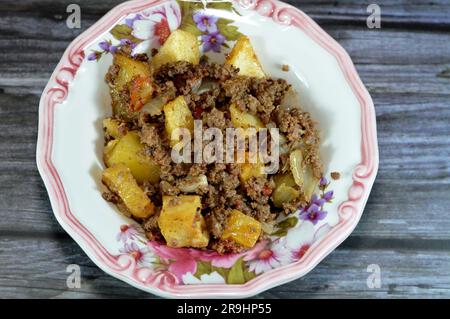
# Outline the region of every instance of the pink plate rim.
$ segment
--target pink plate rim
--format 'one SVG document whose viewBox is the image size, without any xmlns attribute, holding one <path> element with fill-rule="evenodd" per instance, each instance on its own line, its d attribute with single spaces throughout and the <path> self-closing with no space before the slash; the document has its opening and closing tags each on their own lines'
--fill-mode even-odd
<svg viewBox="0 0 450 319">
<path fill-rule="evenodd" d="M 379 163 L 375 111 L 373 101 L 359 77 L 350 57 L 342 47 L 302 11 L 292 6 L 276 0 L 234 0 L 242 7 L 256 11 L 260 14 L 272 18 L 275 22 L 300 28 L 306 34 L 335 57 L 346 79 L 361 107 L 361 163 L 356 166 L 352 177 L 353 183 L 348 192 L 348 200 L 340 204 L 338 209 L 339 223 L 321 240 L 312 246 L 300 261 L 278 268 L 263 274 L 242 285 L 177 285 L 175 277 L 166 271 L 152 272 L 139 270 L 132 259 L 111 254 L 76 217 L 71 210 L 65 191 L 64 186 L 52 161 L 54 117 L 54 108 L 65 100 L 69 92 L 69 86 L 85 57 L 84 49 L 127 14 L 141 11 L 149 7 L 161 4 L 170 0 L 136 0 L 126 2 L 114 8 L 70 44 L 56 68 L 42 94 L 39 109 L 39 124 L 36 159 L 38 168 L 47 189 L 54 214 L 61 225 L 95 263 L 99 267 L 105 272 L 138 288 L 163 297 L 192 298 L 231 298 L 252 296 L 271 288 L 304 276 L 349 236 L 360 219 L 378 170 Z"/>
</svg>

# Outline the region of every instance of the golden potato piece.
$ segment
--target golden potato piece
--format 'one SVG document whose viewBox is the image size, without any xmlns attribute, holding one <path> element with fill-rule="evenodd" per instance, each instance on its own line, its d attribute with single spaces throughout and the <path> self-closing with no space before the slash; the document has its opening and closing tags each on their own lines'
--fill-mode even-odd
<svg viewBox="0 0 450 319">
<path fill-rule="evenodd" d="M 112 166 L 121 163 L 126 165 L 130 169 L 133 176 L 140 184 L 145 181 L 149 181 L 152 183 L 158 183 L 160 176 L 160 167 L 149 157 L 144 155 L 144 146 L 140 141 L 139 133 L 135 131 L 131 131 L 118 140 L 113 140 L 117 142 L 112 145 L 108 143 L 104 151 L 104 158 L 106 166 Z"/>
<path fill-rule="evenodd" d="M 111 166 L 105 163 L 110 163 L 110 158 L 113 151 L 119 140 L 115 139 L 110 141 L 105 145 L 103 153 L 103 158 L 104 162 L 106 166 Z"/>
<path fill-rule="evenodd" d="M 161 213 L 158 219 L 158 224 L 163 235 L 169 247 L 187 247 L 202 248 L 207 247 L 209 240 L 209 234 L 206 229 L 206 225 L 203 217 L 201 214 L 201 203 L 200 196 L 190 195 L 184 195 L 180 196 L 163 196 L 163 204 Z"/>
<path fill-rule="evenodd" d="M 151 71 L 150 67 L 148 63 L 136 60 L 131 57 L 118 53 L 114 55 L 113 64 L 119 67 L 119 71 L 117 76 L 114 81 L 114 85 L 119 88 L 122 88 L 133 80 L 136 76 L 147 78 L 151 78 Z"/>
<path fill-rule="evenodd" d="M 110 190 L 110 191 L 118 195 L 122 200 L 125 206 L 132 215 L 138 218 L 147 218 L 154 213 L 154 206 L 149 199 L 138 185 L 132 175 L 130 169 L 123 164 L 116 164 L 104 170 L 102 177 L 103 182 Z"/>
<path fill-rule="evenodd" d="M 184 128 L 188 129 L 193 134 L 194 126 L 194 119 L 190 110 L 183 96 L 179 96 L 174 100 L 165 105 L 163 109 L 165 116 L 165 123 L 166 131 L 170 139 L 170 144 L 172 147 L 180 141 L 179 136 L 172 138 L 172 134 L 175 133 L 177 129 Z"/>
<path fill-rule="evenodd" d="M 116 119 L 111 118 L 107 118 L 103 120 L 103 127 L 105 131 L 105 135 L 115 139 L 118 139 L 124 136 L 124 134 L 125 130 L 120 128 L 120 124 L 122 123 Z"/>
<path fill-rule="evenodd" d="M 228 218 L 226 226 L 222 235 L 220 239 L 227 240 L 231 240 L 245 247 L 250 248 L 254 246 L 258 240 L 261 233 L 261 223 L 251 217 L 244 214 L 238 210 L 233 210 Z"/>
<path fill-rule="evenodd" d="M 242 112 L 235 104 L 231 104 L 230 107 L 230 114 L 232 123 L 234 127 L 239 128 L 247 129 L 248 128 L 254 128 L 257 130 L 264 128 L 264 125 L 260 119 L 255 115 L 246 112 Z"/>
<path fill-rule="evenodd" d="M 239 68 L 239 75 L 261 78 L 265 77 L 265 74 L 248 37 L 242 35 L 236 42 L 233 48 L 229 54 L 227 58 L 225 63 L 232 65 L 237 68 Z"/>
<path fill-rule="evenodd" d="M 193 64 L 198 64 L 200 59 L 200 52 L 198 38 L 194 35 L 185 31 L 178 29 L 171 33 L 164 44 L 159 50 L 159 51 L 153 58 L 151 62 L 152 67 L 156 70 L 162 65 L 170 62 L 185 61 L 189 62 Z"/>
<path fill-rule="evenodd" d="M 249 180 L 252 177 L 260 177 L 265 176 L 264 170 L 265 166 L 263 162 L 260 161 L 259 156 L 257 156 L 257 160 L 256 163 L 250 163 L 249 160 L 249 154 L 246 154 L 246 162 L 241 164 L 240 165 L 240 178 L 241 182 L 245 182 Z"/>
</svg>

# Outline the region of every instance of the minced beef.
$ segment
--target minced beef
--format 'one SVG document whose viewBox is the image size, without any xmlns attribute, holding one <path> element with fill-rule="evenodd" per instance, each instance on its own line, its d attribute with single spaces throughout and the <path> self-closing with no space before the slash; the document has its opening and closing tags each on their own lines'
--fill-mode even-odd
<svg viewBox="0 0 450 319">
<path fill-rule="evenodd" d="M 182 61 L 165 64 L 153 75 L 155 88 L 154 96 L 164 96 L 165 100 L 171 100 L 180 95 L 184 96 L 194 118 L 202 121 L 204 128 L 218 128 L 224 132 L 226 128 L 232 127 L 229 105 L 233 103 L 242 111 L 257 115 L 264 124 L 273 123 L 286 138 L 289 150 L 301 145 L 306 163 L 310 164 L 316 177 L 321 177 L 322 169 L 318 151 L 319 139 L 314 123 L 309 113 L 296 108 L 288 110 L 282 109 L 280 105 L 286 93 L 292 87 L 284 80 L 280 79 L 243 77 L 238 75 L 239 70 L 229 65 L 222 65 L 202 59 L 198 66 Z M 299 207 L 300 201 L 283 205 L 282 209 L 274 208 L 271 197 L 276 185 L 270 175 L 252 178 L 245 182 L 240 181 L 241 165 L 216 163 L 175 164 L 171 159 L 171 150 L 168 137 L 165 130 L 165 120 L 163 112 L 151 115 L 143 111 L 135 118 L 116 116 L 131 127 L 140 131 L 140 138 L 145 147 L 145 154 L 160 165 L 160 182 L 155 184 L 145 183 L 141 186 L 157 208 L 157 213 L 141 223 L 147 236 L 151 240 L 165 241 L 159 229 L 157 219 L 161 208 L 163 195 L 184 195 L 180 188 L 185 189 L 189 182 L 202 175 L 207 177 L 208 185 L 204 185 L 189 193 L 201 196 L 203 214 L 211 239 L 208 247 L 221 253 L 235 253 L 243 251 L 245 248 L 233 242 L 220 240 L 231 209 L 237 209 L 261 222 L 270 223 L 281 213 L 291 213 Z M 280 168 L 277 173 L 285 173 L 289 171 L 289 154 L 281 154 L 280 159 Z M 105 77 L 111 86 L 119 72 L 118 67 L 111 67 Z M 105 193 L 104 197 L 109 201 L 120 204 L 120 198 L 110 193 Z M 128 92 L 122 92 L 125 104 Z M 197 90 L 203 80 L 201 92 Z M 144 62 L 146 57 L 138 56 Z"/>
</svg>

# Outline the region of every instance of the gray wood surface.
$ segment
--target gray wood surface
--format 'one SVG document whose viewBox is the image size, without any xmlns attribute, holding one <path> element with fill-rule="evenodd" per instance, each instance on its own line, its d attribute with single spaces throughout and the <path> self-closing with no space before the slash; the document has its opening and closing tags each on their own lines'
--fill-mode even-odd
<svg viewBox="0 0 450 319">
<path fill-rule="evenodd" d="M 307 1 L 293 0 L 289 2 L 309 14 L 328 32 L 345 47 L 353 59 L 361 77 L 371 93 L 376 106 L 380 155 L 380 170 L 361 222 L 350 238 L 306 277 L 261 294 L 259 298 L 334 298 L 338 297 L 389 298 L 416 297 L 422 298 L 450 297 L 450 132 L 450 1 L 389 0 L 377 1 L 382 11 L 382 29 L 371 30 L 366 27 L 366 2 L 357 0 L 335 1 Z M 37 171 L 35 162 L 38 104 L 41 92 L 68 43 L 121 0 L 79 0 L 82 10 L 82 30 L 70 30 L 65 25 L 66 7 L 73 0 L 0 0 L 0 297 L 27 298 L 101 298 L 110 297 L 149 298 L 153 297 L 110 277 L 97 268 L 60 227 L 53 216 L 45 189 Z M 81 265 L 82 285 L 80 289 L 68 289 L 66 285 L 66 267 L 70 264 Z M 369 289 L 366 284 L 369 264 L 378 264 L 381 268 L 381 288 Z"/>
</svg>

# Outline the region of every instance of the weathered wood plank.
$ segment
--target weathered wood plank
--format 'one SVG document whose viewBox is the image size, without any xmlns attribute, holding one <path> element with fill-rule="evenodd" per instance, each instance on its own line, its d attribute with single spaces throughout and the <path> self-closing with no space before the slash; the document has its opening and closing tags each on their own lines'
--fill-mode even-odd
<svg viewBox="0 0 450 319">
<path fill-rule="evenodd" d="M 424 1 L 420 0 L 385 0 L 377 2 L 381 9 L 382 19 L 383 23 L 391 25 L 408 26 L 412 25 L 416 26 L 446 28 L 450 26 L 450 6 L 447 0 Z M 341 22 L 356 24 L 364 24 L 369 14 L 367 10 L 368 3 L 355 0 L 345 0 L 341 1 L 325 0 L 304 1 L 302 0 L 286 0 L 286 2 L 298 7 L 319 21 L 336 23 Z M 45 0 L 26 0 L 18 2 L 11 0 L 3 0 L 0 6 L 0 11 L 11 12 L 25 12 L 56 19 L 62 19 L 66 14 L 66 7 L 74 1 L 68 0 L 61 0 L 57 1 Z M 123 2 L 120 0 L 105 0 L 101 1 L 89 0 L 85 0 L 80 3 L 83 14 L 94 15 L 102 15 L 115 6 Z"/>
<path fill-rule="evenodd" d="M 334 252 L 305 277 L 261 294 L 258 298 L 325 298 L 348 297 L 370 298 L 377 297 L 441 297 L 450 294 L 450 255 L 445 251 L 408 250 L 407 247 L 386 250 L 350 249 L 343 247 Z M 138 298 L 149 298 L 153 297 L 105 274 L 92 263 L 72 240 L 56 240 L 52 238 L 16 238 L 10 239 L 0 238 L 0 246 L 2 250 L 2 257 L 0 261 L 0 289 L 2 297 L 27 298 L 97 298 L 109 297 Z M 69 264 L 78 264 L 81 268 L 81 289 L 68 289 L 66 285 L 67 274 L 66 269 Z M 378 264 L 381 269 L 381 288 L 369 289 L 366 284 L 368 275 L 367 267 L 372 264 Z"/>
<path fill-rule="evenodd" d="M 326 26 L 325 29 L 342 44 L 352 57 L 364 80 L 373 91 L 380 92 L 412 92 L 448 94 L 450 89 L 448 76 L 437 77 L 450 67 L 450 33 L 431 31 L 416 32 L 384 28 L 378 31 L 344 26 Z M 0 88 L 17 92 L 38 94 L 42 89 L 69 42 L 82 31 L 68 29 L 63 22 L 33 17 L 22 13 L 10 17 L 5 13 L 0 13 L 0 61 Z M 386 87 L 379 88 L 381 79 L 385 81 Z M 31 28 L 38 23 L 40 28 Z M 14 27 L 17 25 L 26 25 L 27 27 Z"/>
</svg>

